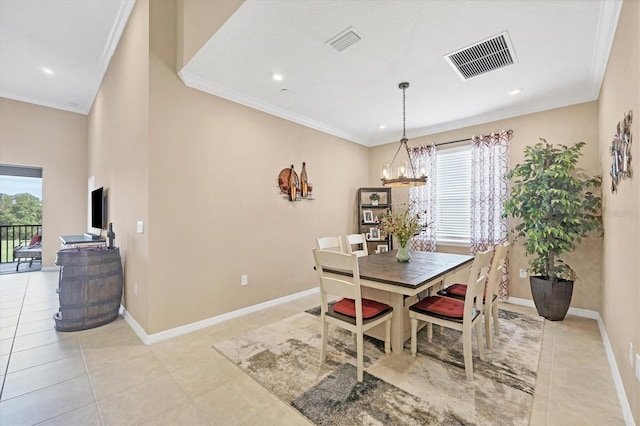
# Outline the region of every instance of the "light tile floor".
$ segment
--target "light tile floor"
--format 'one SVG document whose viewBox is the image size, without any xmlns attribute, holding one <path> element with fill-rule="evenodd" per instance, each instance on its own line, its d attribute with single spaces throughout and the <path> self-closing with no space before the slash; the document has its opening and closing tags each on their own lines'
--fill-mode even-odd
<svg viewBox="0 0 640 426">
<path fill-rule="evenodd" d="M 57 309 L 57 270 L 0 276 L 0 421 L 0 425 L 124 425 L 129 424 L 162 425 L 240 424 L 245 425 L 308 425 L 307 420 L 258 384 L 210 347 L 214 343 L 295 314 L 318 304 L 317 296 L 307 297 L 146 347 L 121 318 L 107 325 L 90 330 L 69 333 L 55 332 L 52 316 Z M 568 316 L 563 322 L 545 322 L 542 351 L 531 419 L 531 425 L 620 425 L 624 424 L 597 324 L 594 320 Z M 533 309 L 510 305 L 513 310 L 535 313 Z"/>
</svg>

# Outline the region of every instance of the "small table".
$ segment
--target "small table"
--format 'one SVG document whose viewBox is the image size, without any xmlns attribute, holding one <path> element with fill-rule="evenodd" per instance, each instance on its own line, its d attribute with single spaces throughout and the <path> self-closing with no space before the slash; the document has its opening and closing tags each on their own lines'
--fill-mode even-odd
<svg viewBox="0 0 640 426">
<path fill-rule="evenodd" d="M 473 261 L 473 256 L 431 252 L 411 251 L 411 260 L 407 262 L 398 262 L 395 258 L 396 250 L 377 254 L 372 254 L 358 258 L 361 285 L 363 297 L 380 301 L 388 304 L 393 307 L 394 313 L 392 318 L 391 343 L 393 353 L 402 353 L 405 341 L 410 335 L 410 328 L 408 322 L 408 307 L 417 300 L 417 295 L 422 292 L 441 282 L 447 277 L 471 265 Z M 344 272 L 336 271 L 336 276 L 345 274 Z M 377 338 L 374 327 L 372 335 Z M 405 306 L 405 297 L 408 302 Z"/>
</svg>

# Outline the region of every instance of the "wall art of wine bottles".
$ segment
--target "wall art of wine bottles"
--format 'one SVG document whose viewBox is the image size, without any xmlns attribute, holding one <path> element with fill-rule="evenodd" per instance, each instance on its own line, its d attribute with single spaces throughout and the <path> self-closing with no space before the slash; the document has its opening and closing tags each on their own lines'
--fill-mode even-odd
<svg viewBox="0 0 640 426">
<path fill-rule="evenodd" d="M 301 171 L 299 177 L 296 171 L 293 164 L 290 167 L 282 169 L 278 176 L 278 186 L 282 194 L 290 201 L 313 200 L 313 184 L 309 181 L 306 168 L 306 163 L 303 161 Z"/>
</svg>

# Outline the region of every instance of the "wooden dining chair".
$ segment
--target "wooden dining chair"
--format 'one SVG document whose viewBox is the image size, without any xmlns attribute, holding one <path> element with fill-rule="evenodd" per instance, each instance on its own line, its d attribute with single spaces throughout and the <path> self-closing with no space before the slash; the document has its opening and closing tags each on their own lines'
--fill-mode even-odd
<svg viewBox="0 0 640 426">
<path fill-rule="evenodd" d="M 322 250 L 329 250 L 341 252 L 345 252 L 343 245 L 342 239 L 336 236 L 336 237 L 331 236 L 329 237 L 321 237 L 316 239 L 316 248 Z"/>
<path fill-rule="evenodd" d="M 472 331 L 475 327 L 478 350 L 481 359 L 484 359 L 484 346 L 482 342 L 482 297 L 485 287 L 492 250 L 476 253 L 469 275 L 469 283 L 465 299 L 461 300 L 437 295 L 427 297 L 409 307 L 409 315 L 411 323 L 411 353 L 415 356 L 417 352 L 417 338 L 418 322 L 422 321 L 462 331 L 464 361 L 467 380 L 473 380 L 472 339 Z M 428 342 L 432 342 L 432 334 L 431 327 L 427 327 Z"/>
<path fill-rule="evenodd" d="M 509 249 L 510 243 L 507 242 L 496 246 L 494 252 L 489 271 L 485 292 L 483 296 L 483 310 L 485 325 L 485 337 L 488 349 L 492 349 L 492 344 L 491 323 L 493 319 L 494 331 L 496 337 L 500 335 L 498 312 L 499 285 L 505 266 L 505 262 Z M 467 284 L 456 283 L 438 292 L 439 295 L 464 300 L 467 289 Z"/>
<path fill-rule="evenodd" d="M 393 308 L 386 304 L 367 299 L 361 297 L 360 279 L 357 254 L 338 253 L 334 251 L 313 249 L 320 284 L 322 336 L 321 363 L 326 359 L 328 336 L 328 325 L 331 324 L 350 331 L 356 335 L 356 348 L 357 380 L 362 383 L 364 366 L 364 331 L 384 323 L 385 327 L 385 353 L 390 353 L 390 340 L 391 320 L 393 313 Z M 325 269 L 348 271 L 351 275 L 332 276 Z M 335 303 L 328 303 L 328 295 L 333 295 L 343 298 Z"/>
<path fill-rule="evenodd" d="M 345 235 L 343 239 L 343 248 L 347 250 L 344 251 L 349 254 L 354 253 L 359 257 L 368 255 L 367 241 L 364 233 L 360 234 L 353 234 Z M 352 248 L 357 244 L 359 248 L 355 250 Z"/>
</svg>

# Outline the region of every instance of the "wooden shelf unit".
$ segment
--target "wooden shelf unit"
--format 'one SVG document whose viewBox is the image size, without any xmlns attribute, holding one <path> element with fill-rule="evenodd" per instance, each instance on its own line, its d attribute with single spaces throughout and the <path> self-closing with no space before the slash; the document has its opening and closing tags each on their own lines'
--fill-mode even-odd
<svg viewBox="0 0 640 426">
<path fill-rule="evenodd" d="M 380 228 L 379 221 L 386 212 L 392 208 L 391 188 L 379 187 L 358 188 L 357 198 L 358 212 L 357 210 L 358 220 L 358 228 L 357 233 L 364 233 L 367 237 L 367 246 L 369 253 L 373 254 L 384 246 L 388 252 L 393 249 L 393 242 L 391 236 L 385 234 Z M 378 203 L 374 204 L 370 197 L 374 193 L 379 195 Z M 380 239 L 374 239 L 377 233 Z"/>
</svg>

